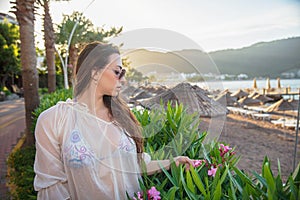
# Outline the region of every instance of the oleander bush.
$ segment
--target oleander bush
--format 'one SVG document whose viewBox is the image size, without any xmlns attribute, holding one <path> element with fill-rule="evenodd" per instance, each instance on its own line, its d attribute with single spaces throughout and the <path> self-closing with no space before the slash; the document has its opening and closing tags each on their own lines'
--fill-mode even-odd
<svg viewBox="0 0 300 200">
<path fill-rule="evenodd" d="M 158 173 L 148 176 L 144 173 L 140 181 L 141 191 L 134 196 L 127 198 L 144 199 L 256 199 L 299 199 L 300 195 L 300 174 L 299 165 L 293 174 L 289 176 L 287 181 L 283 183 L 279 166 L 278 176 L 274 176 L 270 166 L 270 161 L 266 157 L 262 165 L 262 170 L 260 173 L 254 172 L 250 175 L 237 168 L 236 165 L 240 158 L 235 155 L 235 149 L 224 143 L 212 141 L 203 143 L 207 132 L 199 132 L 199 116 L 188 114 L 182 105 L 175 104 L 173 108 L 169 102 L 166 107 L 161 106 L 160 110 L 144 111 L 132 110 L 143 127 L 143 134 L 145 138 L 145 151 L 151 155 L 152 159 L 171 159 L 178 155 L 186 155 L 195 160 L 193 165 L 190 170 L 186 170 L 184 166 L 172 164 L 169 170 L 162 169 L 162 173 Z M 36 199 L 36 193 L 33 189 L 33 182 L 34 174 L 33 167 L 35 152 L 35 147 L 29 147 L 25 149 L 20 149 L 13 153 L 9 156 L 8 165 L 10 169 L 10 182 L 13 186 L 12 195 L 12 199 Z M 34 122 L 32 126 L 32 132 L 34 132 L 35 123 L 40 113 L 59 102 L 72 97 L 72 91 L 63 89 L 42 97 L 40 105 L 34 112 Z"/>
<path fill-rule="evenodd" d="M 282 179 L 279 160 L 278 163 L 278 175 L 274 177 L 271 167 L 271 163 L 267 157 L 264 160 L 261 173 L 254 172 L 250 175 L 237 168 L 236 165 L 240 158 L 235 155 L 235 150 L 226 144 L 219 142 L 210 142 L 204 146 L 203 142 L 207 133 L 200 133 L 197 129 L 199 120 L 196 115 L 188 115 L 182 105 L 176 105 L 173 109 L 169 103 L 166 108 L 162 108 L 159 110 L 152 110 L 134 111 L 143 128 L 143 134 L 145 137 L 145 151 L 151 155 L 152 159 L 160 159 L 171 158 L 175 155 L 187 155 L 194 160 L 194 165 L 190 170 L 186 170 L 184 166 L 176 166 L 173 161 L 170 170 L 162 169 L 163 173 L 154 174 L 150 176 L 144 173 L 140 182 L 141 190 L 133 199 L 201 199 L 207 200 L 212 199 L 292 199 L 296 200 L 300 198 L 300 162 L 293 174 L 290 175 L 284 184 Z M 169 137 L 164 137 L 167 133 Z M 179 154 L 171 154 L 175 152 Z M 132 199 L 132 197 L 127 198 Z"/>
</svg>

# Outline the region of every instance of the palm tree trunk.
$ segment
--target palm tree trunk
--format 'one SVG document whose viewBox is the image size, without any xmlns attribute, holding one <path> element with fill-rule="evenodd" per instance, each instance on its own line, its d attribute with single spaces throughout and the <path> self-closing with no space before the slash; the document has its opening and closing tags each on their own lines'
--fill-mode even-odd
<svg viewBox="0 0 300 200">
<path fill-rule="evenodd" d="M 74 68 L 75 69 L 78 56 L 78 50 L 75 45 L 70 45 L 69 52 L 69 68 L 68 66 L 69 72 L 68 70 L 69 74 L 68 75 L 69 79 L 69 83 L 72 83 L 72 78 Z"/>
<path fill-rule="evenodd" d="M 55 48 L 54 44 L 55 40 L 55 36 L 51 16 L 49 10 L 49 0 L 44 0 L 44 5 L 43 3 L 44 9 L 44 34 L 46 53 L 46 60 L 48 72 L 48 92 L 50 93 L 55 91 L 56 89 L 56 78 L 55 59 Z"/>
<path fill-rule="evenodd" d="M 22 80 L 24 91 L 25 108 L 26 118 L 26 130 L 25 128 L 26 140 L 25 145 L 30 145 L 34 144 L 34 135 L 30 132 L 30 128 L 32 124 L 32 112 L 37 108 L 39 104 L 38 85 L 38 75 L 36 67 L 36 54 L 34 40 L 34 4 L 35 0 L 16 0 L 16 11 L 14 11 L 18 21 L 20 28 L 20 37 L 21 43 L 20 47 L 21 51 Z"/>
</svg>

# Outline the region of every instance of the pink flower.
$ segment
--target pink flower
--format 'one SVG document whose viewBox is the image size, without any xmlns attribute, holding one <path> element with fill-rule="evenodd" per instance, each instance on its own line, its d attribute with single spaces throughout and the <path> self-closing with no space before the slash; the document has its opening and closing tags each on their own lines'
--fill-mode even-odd
<svg viewBox="0 0 300 200">
<path fill-rule="evenodd" d="M 217 169 L 218 168 L 214 168 L 214 165 L 213 167 L 212 165 L 210 170 L 208 170 L 208 174 L 209 176 L 213 176 L 214 177 L 216 173 Z"/>
<path fill-rule="evenodd" d="M 220 144 L 220 146 L 224 151 L 226 153 L 231 150 L 233 149 L 228 146 L 223 145 L 225 144 Z"/>
<path fill-rule="evenodd" d="M 157 189 L 153 186 L 152 185 L 151 189 L 148 190 L 147 195 L 148 193 L 148 198 L 151 199 L 156 200 L 160 200 L 161 199 L 160 194 L 160 192 L 156 190 Z"/>
<path fill-rule="evenodd" d="M 193 162 L 193 166 L 194 168 L 197 167 L 201 166 L 204 161 L 205 164 L 205 160 L 194 160 Z"/>
<path fill-rule="evenodd" d="M 225 156 L 223 155 L 225 154 L 231 150 L 233 149 L 228 146 L 223 145 L 225 144 L 220 144 L 220 148 L 219 149 L 221 153 L 221 156 Z"/>
<path fill-rule="evenodd" d="M 134 197 L 133 196 L 133 200 L 143 200 L 143 194 L 141 192 L 137 192 L 137 197 L 139 199 L 137 199 Z"/>
</svg>

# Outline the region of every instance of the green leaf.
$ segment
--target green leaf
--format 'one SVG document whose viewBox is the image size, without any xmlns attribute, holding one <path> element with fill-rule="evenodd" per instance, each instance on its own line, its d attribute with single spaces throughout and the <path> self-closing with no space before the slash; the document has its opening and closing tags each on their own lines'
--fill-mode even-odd
<svg viewBox="0 0 300 200">
<path fill-rule="evenodd" d="M 266 180 L 265 181 L 264 177 L 261 176 L 255 172 L 253 172 L 253 174 L 264 187 L 267 188 L 268 186 Z"/>
<path fill-rule="evenodd" d="M 206 192 L 203 184 L 200 177 L 199 176 L 196 172 L 194 168 L 195 167 L 191 167 L 191 172 L 193 180 L 197 187 L 204 196 L 205 198 L 207 197 L 207 193 Z M 202 169 L 202 166 L 201 167 Z"/>
<path fill-rule="evenodd" d="M 204 179 L 206 187 L 207 195 L 207 199 L 210 199 L 211 193 L 210 195 L 210 190 L 208 181 L 208 177 L 206 176 L 205 175 Z"/>
<path fill-rule="evenodd" d="M 300 162 L 299 162 L 295 170 L 292 175 L 292 177 L 297 187 L 300 188 Z"/>
<path fill-rule="evenodd" d="M 173 187 L 169 189 L 168 193 L 166 195 L 166 199 L 170 200 L 174 200 L 175 198 L 176 191 L 178 190 L 178 187 L 174 186 Z"/>
<path fill-rule="evenodd" d="M 291 176 L 290 176 L 288 180 L 289 185 L 290 187 L 291 197 L 294 199 L 298 199 L 298 196 L 299 198 L 300 196 L 299 197 L 298 194 L 300 189 L 295 186 L 294 181 Z"/>
<path fill-rule="evenodd" d="M 191 171 L 187 171 L 186 174 L 186 176 L 187 186 L 192 193 L 195 193 L 196 192 L 192 179 L 190 172 Z"/>
<path fill-rule="evenodd" d="M 184 170 L 181 168 L 181 172 L 180 173 L 182 184 L 185 190 L 187 195 L 188 195 L 189 199 L 199 200 L 198 199 L 198 197 L 191 191 L 189 189 L 186 183 L 184 178 L 183 173 Z"/>
<path fill-rule="evenodd" d="M 230 199 L 235 200 L 237 200 L 236 194 L 235 193 L 235 189 L 233 185 L 233 182 L 231 181 L 229 182 L 230 186 L 229 195 L 230 195 Z M 231 175 L 229 172 L 229 177 Z"/>
<path fill-rule="evenodd" d="M 173 185 L 178 187 L 177 183 L 176 183 L 172 177 L 168 172 L 161 164 L 162 163 L 158 163 L 161 169 L 168 178 Z"/>
<path fill-rule="evenodd" d="M 264 173 L 267 184 L 267 190 L 269 199 L 277 199 L 277 193 L 276 186 L 273 175 L 272 174 L 270 167 L 269 162 L 266 162 L 264 165 Z"/>
<path fill-rule="evenodd" d="M 180 168 L 176 166 L 175 161 L 174 162 L 173 158 L 170 159 L 171 163 L 171 168 L 170 166 L 171 170 L 171 172 L 173 179 L 174 177 L 174 181 L 176 184 L 176 186 L 179 186 L 180 178 Z"/>
<path fill-rule="evenodd" d="M 217 184 L 217 185 L 214 191 L 213 198 L 215 200 L 220 200 L 221 198 L 222 191 L 221 188 L 221 184 L 219 180 Z"/>
</svg>

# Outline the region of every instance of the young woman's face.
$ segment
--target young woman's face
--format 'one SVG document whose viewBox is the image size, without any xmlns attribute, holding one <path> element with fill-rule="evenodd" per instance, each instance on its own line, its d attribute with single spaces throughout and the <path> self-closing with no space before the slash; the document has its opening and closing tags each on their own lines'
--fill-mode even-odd
<svg viewBox="0 0 300 200">
<path fill-rule="evenodd" d="M 122 64 L 121 59 L 119 54 L 112 54 L 109 58 L 109 62 L 107 66 L 106 65 L 102 72 L 102 69 L 98 79 L 98 83 L 96 91 L 97 91 L 97 94 L 102 95 L 100 96 L 105 95 L 114 96 L 118 95 L 121 89 L 122 83 L 123 80 L 124 82 L 124 78 L 123 76 L 120 80 L 120 74 L 122 71 Z"/>
</svg>

